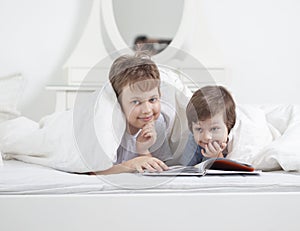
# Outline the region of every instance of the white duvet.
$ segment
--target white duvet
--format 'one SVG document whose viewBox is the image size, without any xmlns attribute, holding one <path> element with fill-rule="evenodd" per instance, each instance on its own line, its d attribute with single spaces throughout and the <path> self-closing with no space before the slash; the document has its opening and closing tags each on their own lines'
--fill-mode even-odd
<svg viewBox="0 0 300 231">
<path fill-rule="evenodd" d="M 108 84 L 103 88 L 85 98 L 76 99 L 74 110 L 57 113 L 47 116 L 38 123 L 24 117 L 20 117 L 16 119 L 0 123 L 0 149 L 5 159 L 17 159 L 26 162 L 38 164 L 69 172 L 79 172 L 98 171 L 106 169 L 112 166 L 116 159 L 116 153 L 125 129 L 125 122 L 114 92 L 110 84 Z M 162 111 L 166 115 L 169 128 L 167 132 L 170 144 L 175 157 L 178 157 L 184 147 L 188 131 L 185 116 L 185 108 L 191 93 L 182 83 L 174 73 L 168 70 L 161 70 Z"/>
<path fill-rule="evenodd" d="M 125 122 L 111 86 L 109 84 L 100 92 L 96 92 L 81 103 L 77 102 L 74 110 L 53 114 L 44 118 L 38 123 L 23 117 L 0 123 L 0 150 L 5 159 L 11 158 L 42 165 L 69 172 L 82 172 L 102 170 L 111 167 L 116 158 L 116 152 L 125 128 Z M 249 163 L 258 169 L 267 170 L 283 169 L 287 171 L 300 171 L 300 107 L 295 105 L 256 106 L 246 105 L 238 105 L 237 110 L 237 122 L 230 134 L 229 149 L 229 158 Z M 181 154 L 188 136 L 188 130 L 185 115 L 185 107 L 191 94 L 178 78 L 163 72 L 162 77 L 162 111 L 166 114 L 169 126 L 168 135 L 171 147 L 174 153 L 175 159 Z"/>
<path fill-rule="evenodd" d="M 237 121 L 230 135 L 231 136 L 231 140 L 229 144 L 229 158 L 249 163 L 258 169 L 267 170 L 275 170 L 281 168 L 286 171 L 300 171 L 300 144 L 299 140 L 300 136 L 300 109 L 299 105 L 263 105 L 259 106 L 244 105 L 237 108 Z"/>
</svg>

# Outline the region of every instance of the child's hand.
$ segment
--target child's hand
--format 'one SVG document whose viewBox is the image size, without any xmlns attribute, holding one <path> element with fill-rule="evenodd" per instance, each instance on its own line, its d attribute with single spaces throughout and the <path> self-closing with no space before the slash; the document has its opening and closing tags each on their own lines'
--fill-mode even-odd
<svg viewBox="0 0 300 231">
<path fill-rule="evenodd" d="M 151 172 L 156 172 L 156 171 L 160 172 L 166 170 L 168 170 L 168 166 L 162 161 L 154 157 L 146 156 L 141 156 L 130 160 L 124 163 L 123 164 L 127 167 L 133 170 L 133 171 L 137 171 L 141 173 L 145 171 L 143 170 L 147 170 Z"/>
<path fill-rule="evenodd" d="M 149 149 L 155 142 L 157 137 L 157 135 L 154 124 L 153 122 L 147 124 L 143 127 L 136 140 L 136 147 L 137 153 L 141 155 L 145 155 L 150 154 Z"/>
<path fill-rule="evenodd" d="M 220 144 L 216 141 L 211 141 L 213 142 L 209 142 L 208 145 L 205 145 L 204 149 L 201 149 L 201 152 L 203 156 L 210 158 L 219 158 L 224 157 L 222 151 L 226 148 L 227 144 L 226 143 L 222 143 Z"/>
</svg>

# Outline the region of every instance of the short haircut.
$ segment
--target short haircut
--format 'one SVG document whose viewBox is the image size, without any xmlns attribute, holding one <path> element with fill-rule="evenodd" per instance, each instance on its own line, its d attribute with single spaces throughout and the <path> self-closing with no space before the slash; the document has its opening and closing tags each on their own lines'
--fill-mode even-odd
<svg viewBox="0 0 300 231">
<path fill-rule="evenodd" d="M 232 96 L 224 87 L 220 86 L 206 86 L 196 91 L 191 98 L 186 108 L 186 114 L 190 131 L 192 132 L 192 122 L 196 123 L 199 121 L 203 121 L 212 117 L 220 113 L 223 113 L 223 118 L 226 125 L 229 133 L 235 123 L 236 119 L 236 112 L 235 110 L 236 106 Z"/>
<path fill-rule="evenodd" d="M 124 55 L 117 58 L 113 63 L 110 69 L 109 75 L 109 79 L 118 98 L 125 86 L 136 88 L 143 91 L 148 91 L 157 87 L 160 95 L 160 74 L 157 66 L 146 53 L 137 53 L 134 55 Z M 150 80 L 156 80 L 154 81 L 148 81 Z"/>
</svg>

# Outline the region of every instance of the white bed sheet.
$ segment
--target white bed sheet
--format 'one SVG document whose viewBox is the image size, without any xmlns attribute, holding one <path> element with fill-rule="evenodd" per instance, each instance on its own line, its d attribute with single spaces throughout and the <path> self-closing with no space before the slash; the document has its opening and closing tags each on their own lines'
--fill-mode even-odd
<svg viewBox="0 0 300 231">
<path fill-rule="evenodd" d="M 139 174 L 122 174 L 106 176 L 99 176 L 72 174 L 37 165 L 25 163 L 20 161 L 12 160 L 4 161 L 4 165 L 0 167 L 0 195 L 57 194 L 107 194 L 134 193 L 138 194 L 151 193 L 206 193 L 211 192 L 215 193 L 232 192 L 300 192 L 300 173 L 294 172 L 262 172 L 260 176 L 215 176 L 193 177 L 155 177 L 143 176 Z"/>
</svg>

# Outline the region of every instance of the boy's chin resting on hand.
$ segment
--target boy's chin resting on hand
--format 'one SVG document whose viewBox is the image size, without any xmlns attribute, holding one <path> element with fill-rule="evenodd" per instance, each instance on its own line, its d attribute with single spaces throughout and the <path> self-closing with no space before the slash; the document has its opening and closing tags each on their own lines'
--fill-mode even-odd
<svg viewBox="0 0 300 231">
<path fill-rule="evenodd" d="M 216 141 L 212 141 L 214 142 L 209 142 L 208 144 L 204 145 L 203 149 L 201 149 L 201 153 L 204 157 L 211 158 L 223 158 L 224 156 L 222 152 L 226 148 L 227 144 L 225 143 L 220 143 Z"/>
</svg>

